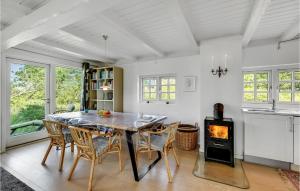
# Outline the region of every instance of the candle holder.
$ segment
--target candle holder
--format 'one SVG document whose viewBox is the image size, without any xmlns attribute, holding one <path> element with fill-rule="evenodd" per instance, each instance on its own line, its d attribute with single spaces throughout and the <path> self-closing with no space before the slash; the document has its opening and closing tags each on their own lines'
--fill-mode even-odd
<svg viewBox="0 0 300 191">
<path fill-rule="evenodd" d="M 216 69 L 212 69 L 211 72 L 213 75 L 218 75 L 219 79 L 222 75 L 226 75 L 226 74 L 228 71 L 227 67 L 224 69 L 222 69 L 219 65 L 218 69 L 214 70 Z"/>
</svg>

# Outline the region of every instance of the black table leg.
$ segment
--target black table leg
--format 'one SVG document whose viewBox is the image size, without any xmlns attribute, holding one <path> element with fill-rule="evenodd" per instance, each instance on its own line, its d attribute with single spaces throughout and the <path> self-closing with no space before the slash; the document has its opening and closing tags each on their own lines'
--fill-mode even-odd
<svg viewBox="0 0 300 191">
<path fill-rule="evenodd" d="M 136 132 L 130 131 L 126 131 L 126 136 L 128 148 L 130 156 L 132 167 L 133 172 L 135 180 L 136 181 L 138 182 L 139 181 L 149 172 L 151 168 L 155 166 L 155 165 L 161 158 L 161 154 L 158 150 L 158 158 L 151 164 L 146 168 L 145 168 L 141 171 L 144 171 L 139 175 L 138 171 L 135 157 L 134 144 L 132 139 L 132 135 Z"/>
</svg>

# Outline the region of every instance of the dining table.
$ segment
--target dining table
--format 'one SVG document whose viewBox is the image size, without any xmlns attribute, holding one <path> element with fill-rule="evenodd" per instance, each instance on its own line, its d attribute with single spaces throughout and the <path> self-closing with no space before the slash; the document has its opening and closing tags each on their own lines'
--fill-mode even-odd
<svg viewBox="0 0 300 191">
<path fill-rule="evenodd" d="M 142 166 L 138 172 L 137 164 L 135 156 L 135 150 L 134 146 L 133 135 L 145 128 L 150 127 L 154 125 L 162 123 L 167 117 L 162 115 L 144 115 L 139 113 L 119 112 L 112 112 L 109 117 L 103 117 L 98 115 L 96 111 L 91 111 L 87 112 L 81 111 L 76 112 L 71 112 L 52 114 L 48 114 L 45 119 L 51 120 L 58 121 L 66 124 L 70 126 L 78 126 L 84 128 L 92 128 L 100 131 L 100 129 L 104 127 L 108 128 L 112 128 L 117 130 L 121 130 L 125 132 L 128 149 L 135 181 L 140 181 L 156 164 L 161 158 L 161 154 L 158 150 L 157 157 L 150 165 Z"/>
</svg>

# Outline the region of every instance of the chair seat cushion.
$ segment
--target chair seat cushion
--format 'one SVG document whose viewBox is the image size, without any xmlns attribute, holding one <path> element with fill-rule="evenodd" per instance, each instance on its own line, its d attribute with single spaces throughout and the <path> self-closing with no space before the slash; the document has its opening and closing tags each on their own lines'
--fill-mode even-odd
<svg viewBox="0 0 300 191">
<path fill-rule="evenodd" d="M 151 149 L 157 150 L 159 151 L 163 151 L 163 149 L 168 137 L 167 137 L 168 135 L 164 133 L 160 135 L 151 135 Z M 141 143 L 143 146 L 147 146 L 148 145 L 147 142 L 143 141 L 141 141 Z"/>
<path fill-rule="evenodd" d="M 93 142 L 95 150 L 96 150 L 96 154 L 99 155 L 103 153 L 108 147 L 108 138 L 100 136 L 93 138 Z"/>
<path fill-rule="evenodd" d="M 71 135 L 70 129 L 66 128 L 62 128 L 62 132 L 64 136 L 64 139 L 66 143 L 70 143 L 74 140 L 73 139 Z"/>
</svg>

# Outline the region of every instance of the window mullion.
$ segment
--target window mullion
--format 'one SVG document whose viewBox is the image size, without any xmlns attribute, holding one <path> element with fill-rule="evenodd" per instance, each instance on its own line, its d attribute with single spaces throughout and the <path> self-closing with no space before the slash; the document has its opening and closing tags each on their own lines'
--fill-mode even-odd
<svg viewBox="0 0 300 191">
<path fill-rule="evenodd" d="M 254 101 L 257 102 L 257 91 L 256 89 L 257 85 L 256 76 L 257 72 L 255 72 L 254 75 Z"/>
</svg>

